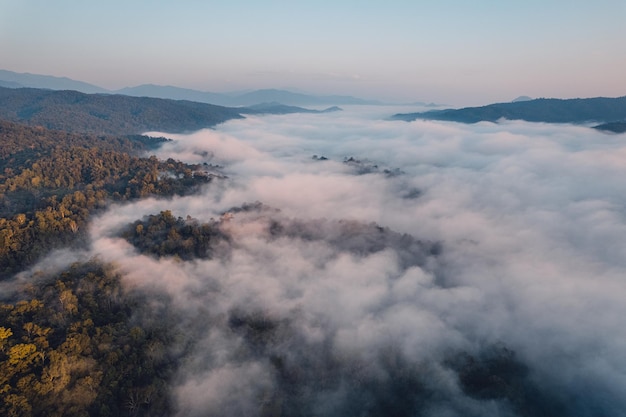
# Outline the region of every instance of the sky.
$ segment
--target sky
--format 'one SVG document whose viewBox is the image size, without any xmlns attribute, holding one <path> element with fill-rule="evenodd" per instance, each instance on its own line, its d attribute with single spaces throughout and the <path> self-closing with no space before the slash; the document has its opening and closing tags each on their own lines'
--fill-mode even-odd
<svg viewBox="0 0 626 417">
<path fill-rule="evenodd" d="M 0 68 L 14 71 L 68 77 L 112 89 L 150 83 L 221 92 L 263 88 L 285 88 L 320 94 L 347 94 L 365 98 L 404 102 L 429 101 L 458 105 L 508 101 L 520 96 L 565 98 L 603 96 L 617 97 L 626 94 L 626 24 L 626 0 L 555 0 L 499 1 L 495 0 L 389 1 L 195 1 L 118 1 L 95 2 L 60 0 L 0 0 Z"/>
<path fill-rule="evenodd" d="M 626 415 L 626 334 L 623 329 L 626 265 L 626 146 L 622 135 L 610 135 L 582 126 L 511 121 L 469 124 L 418 120 L 410 122 L 384 120 L 394 109 L 375 106 L 355 106 L 336 113 L 246 117 L 187 135 L 152 132 L 175 139 L 154 152 L 160 158 L 219 165 L 226 178 L 212 182 L 195 194 L 170 199 L 149 198 L 108 208 L 90 222 L 90 243 L 81 251 L 56 251 L 33 268 L 51 273 L 52 266 L 95 257 L 118 266 L 125 287 L 144 292 L 154 304 L 171 312 L 180 337 L 171 351 L 187 353 L 170 384 L 179 416 L 269 415 L 261 405 L 282 406 L 283 415 L 388 416 L 390 403 L 398 406 L 396 415 L 498 417 L 551 415 L 581 417 Z M 164 210 L 184 219 L 189 215 L 201 222 L 219 221 L 220 232 L 229 238 L 213 244 L 209 259 L 183 260 L 145 255 L 119 235 L 135 221 Z M 495 360 L 498 385 L 512 397 L 510 402 L 492 394 L 474 395 L 459 380 L 457 364 L 471 354 L 478 368 Z M 272 330 L 260 336 L 232 323 L 256 319 Z M 253 203 L 251 210 L 235 211 L 245 203 Z M 348 156 L 361 162 L 344 164 Z M 145 317 L 167 317 L 146 312 Z"/>
</svg>

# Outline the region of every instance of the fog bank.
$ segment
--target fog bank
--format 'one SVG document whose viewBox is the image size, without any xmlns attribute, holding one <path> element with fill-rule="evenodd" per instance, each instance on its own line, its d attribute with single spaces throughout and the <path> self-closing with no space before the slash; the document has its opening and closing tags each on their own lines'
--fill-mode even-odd
<svg viewBox="0 0 626 417">
<path fill-rule="evenodd" d="M 329 114 L 248 117 L 188 135 L 157 134 L 174 138 L 157 152 L 157 157 L 220 165 L 227 178 L 213 181 L 200 194 L 168 200 L 149 199 L 113 208 L 92 222 L 90 254 L 117 264 L 128 287 L 168 296 L 182 319 L 178 325 L 189 351 L 172 386 L 181 415 L 376 415 L 479 416 L 549 415 L 626 415 L 626 336 L 620 319 L 626 315 L 626 182 L 626 143 L 624 135 L 606 135 L 585 127 L 508 121 L 470 125 L 424 121 L 409 123 L 383 120 L 394 109 L 357 107 Z M 212 241 L 212 257 L 189 261 L 143 254 L 119 235 L 133 221 L 164 210 L 202 222 L 213 220 L 225 239 Z"/>
</svg>

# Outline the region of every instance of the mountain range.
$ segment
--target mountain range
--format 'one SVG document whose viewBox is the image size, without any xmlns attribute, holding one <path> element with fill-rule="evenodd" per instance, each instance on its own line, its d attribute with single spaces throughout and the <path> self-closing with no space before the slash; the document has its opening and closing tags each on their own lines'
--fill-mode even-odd
<svg viewBox="0 0 626 417">
<path fill-rule="evenodd" d="M 56 90 L 73 90 L 85 93 L 118 94 L 139 97 L 147 97 L 180 100 L 185 100 L 231 107 L 248 106 L 264 103 L 279 103 L 291 106 L 366 105 L 383 104 L 374 100 L 367 100 L 350 96 L 336 95 L 313 95 L 278 89 L 264 89 L 241 93 L 221 93 L 207 92 L 171 86 L 166 86 L 147 84 L 115 90 L 108 90 L 95 85 L 62 77 L 14 72 L 0 69 L 0 87 L 11 88 L 29 87 Z"/>
<path fill-rule="evenodd" d="M 375 101 L 340 95 L 316 96 L 275 89 L 266 89 L 243 93 L 214 93 L 176 87 L 147 84 L 112 91 L 90 84 L 63 77 L 17 73 L 0 69 L 0 118 L 53 128 L 76 131 L 121 134 L 137 133 L 148 130 L 162 130 L 172 132 L 187 131 L 206 127 L 247 114 L 319 113 L 341 110 L 337 104 L 383 104 Z M 626 97 L 610 98 L 559 99 L 549 98 L 532 99 L 526 96 L 521 96 L 511 102 L 456 109 L 434 110 L 416 113 L 401 113 L 393 115 L 391 119 L 409 121 L 421 119 L 474 123 L 482 121 L 496 122 L 501 119 L 551 123 L 595 124 L 596 129 L 617 133 L 626 132 Z M 319 106 L 332 104 L 325 110 L 306 109 L 298 106 L 307 105 Z"/>
<path fill-rule="evenodd" d="M 34 88 L 57 90 L 73 90 L 85 93 L 105 93 L 110 92 L 105 89 L 95 85 L 80 81 L 73 80 L 66 77 L 59 77 L 26 73 L 18 73 L 0 69 L 0 87 L 13 88 L 29 87 Z"/>
</svg>

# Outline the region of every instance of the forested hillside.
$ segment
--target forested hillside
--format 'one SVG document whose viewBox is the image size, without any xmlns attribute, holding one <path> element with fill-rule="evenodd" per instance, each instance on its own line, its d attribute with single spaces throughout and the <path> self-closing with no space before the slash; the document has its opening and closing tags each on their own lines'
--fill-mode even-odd
<svg viewBox="0 0 626 417">
<path fill-rule="evenodd" d="M 597 98 L 573 99 L 539 99 L 507 103 L 498 103 L 485 106 L 456 109 L 437 110 L 419 113 L 399 114 L 394 115 L 393 119 L 410 121 L 418 119 L 452 121 L 466 123 L 474 123 L 482 121 L 489 121 L 494 122 L 500 119 L 517 120 L 523 120 L 533 122 L 560 123 L 587 123 L 591 122 L 600 123 L 617 122 L 626 120 L 626 97 L 612 98 Z"/>
<path fill-rule="evenodd" d="M 75 132 L 86 132 L 100 134 L 137 134 L 149 131 L 186 132 L 210 127 L 228 120 L 242 117 L 236 109 L 196 102 L 140 97 L 133 97 L 120 95 L 86 94 L 75 91 L 57 91 L 27 88 L 12 89 L 0 87 L 0 119 L 23 123 L 29 125 Z"/>
<path fill-rule="evenodd" d="M 155 313 L 141 301 L 141 296 L 122 290 L 120 276 L 110 267 L 94 260 L 83 264 L 76 264 L 59 273 L 38 272 L 37 281 L 0 296 L 0 414 L 8 416 L 72 416 L 171 415 L 167 383 L 178 361 L 169 352 L 168 346 L 173 340 L 173 327 L 166 326 L 167 310 L 158 312 L 159 321 L 137 318 Z M 208 166 L 189 165 L 170 159 L 166 161 L 139 156 L 167 139 L 141 136 L 99 136 L 64 132 L 0 121 L 0 280 L 5 282 L 17 273 L 24 270 L 53 249 L 81 246 L 85 241 L 86 225 L 90 218 L 111 203 L 132 200 L 149 196 L 169 196 L 186 194 L 211 181 L 216 175 L 207 173 Z"/>
<path fill-rule="evenodd" d="M 173 160 L 161 161 L 154 157 L 139 157 L 136 153 L 163 139 L 151 139 L 144 137 L 100 137 L 88 135 L 80 135 L 23 126 L 7 122 L 0 122 L 0 138 L 2 145 L 0 149 L 0 271 L 5 277 L 30 265 L 51 248 L 71 244 L 80 238 L 83 227 L 91 214 L 112 201 L 125 201 L 153 195 L 170 195 L 191 193 L 196 186 L 209 182 L 213 178 L 203 171 L 206 167 L 187 165 Z"/>
<path fill-rule="evenodd" d="M 168 310 L 152 311 L 138 294 L 123 292 L 120 282 L 120 276 L 111 269 L 96 262 L 76 264 L 60 274 L 40 276 L 40 285 L 25 287 L 9 301 L 0 304 L 0 414 L 4 416 L 167 416 L 172 412 L 166 385 L 177 361 L 167 351 L 175 336 L 172 325 L 168 321 Z M 159 320 L 148 319 L 150 314 L 158 314 Z M 147 315 L 144 319 L 138 321 L 139 315 Z"/>
</svg>

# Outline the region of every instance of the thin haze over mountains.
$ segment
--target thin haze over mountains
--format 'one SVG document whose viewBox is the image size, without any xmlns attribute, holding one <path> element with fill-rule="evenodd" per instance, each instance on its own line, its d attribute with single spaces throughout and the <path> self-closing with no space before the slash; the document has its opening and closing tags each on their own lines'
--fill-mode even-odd
<svg viewBox="0 0 626 417">
<path fill-rule="evenodd" d="M 139 97 L 150 97 L 192 101 L 227 106 L 250 106 L 265 103 L 277 103 L 294 106 L 303 105 L 310 105 L 317 106 L 330 104 L 335 105 L 381 104 L 381 102 L 348 96 L 333 95 L 321 96 L 275 89 L 267 89 L 244 92 L 214 93 L 176 87 L 145 84 L 133 87 L 126 87 L 119 90 L 108 90 L 95 85 L 63 77 L 58 77 L 46 75 L 14 72 L 0 69 L 0 87 L 13 88 L 25 87 L 56 90 L 73 90 L 85 93 L 118 94 Z"/>
</svg>

